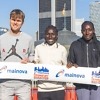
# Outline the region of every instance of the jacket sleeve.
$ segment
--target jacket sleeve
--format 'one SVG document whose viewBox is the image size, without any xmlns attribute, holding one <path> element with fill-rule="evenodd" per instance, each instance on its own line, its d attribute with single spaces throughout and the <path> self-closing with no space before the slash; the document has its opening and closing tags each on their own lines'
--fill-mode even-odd
<svg viewBox="0 0 100 100">
<path fill-rule="evenodd" d="M 71 63 L 75 64 L 75 56 L 74 47 L 75 47 L 73 42 L 70 46 L 68 55 L 67 60 L 67 62 L 71 62 Z"/>
</svg>

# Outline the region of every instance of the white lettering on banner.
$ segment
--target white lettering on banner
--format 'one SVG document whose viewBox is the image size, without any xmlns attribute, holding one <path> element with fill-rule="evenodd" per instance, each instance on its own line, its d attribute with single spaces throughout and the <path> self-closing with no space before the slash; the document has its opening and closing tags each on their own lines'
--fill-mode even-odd
<svg viewBox="0 0 100 100">
<path fill-rule="evenodd" d="M 61 66 L 53 65 L 37 64 L 30 63 L 24 64 L 16 62 L 0 62 L 0 79 L 16 79 L 33 80 L 47 80 L 52 81 L 69 82 L 75 83 L 88 84 L 95 85 L 99 86 L 100 84 L 100 70 L 99 66 L 98 68 L 94 68 L 80 67 L 77 68 L 73 67 L 68 69 L 68 68 L 65 67 L 67 66 Z"/>
</svg>

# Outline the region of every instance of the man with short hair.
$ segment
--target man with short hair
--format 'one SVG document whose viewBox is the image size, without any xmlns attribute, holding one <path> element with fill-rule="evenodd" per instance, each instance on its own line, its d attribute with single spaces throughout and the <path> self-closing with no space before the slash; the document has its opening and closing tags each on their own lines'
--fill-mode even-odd
<svg viewBox="0 0 100 100">
<path fill-rule="evenodd" d="M 32 57 L 32 55 L 31 57 L 34 48 L 33 48 L 34 46 L 32 42 L 32 37 L 25 33 L 24 33 L 20 30 L 24 22 L 25 16 L 25 14 L 19 9 L 15 9 L 11 11 L 10 16 L 10 30 L 6 33 L 0 36 L 0 53 L 1 61 L 4 62 L 19 62 L 28 63 L 26 62 L 31 61 Z M 18 100 L 30 100 L 31 98 L 31 81 L 29 80 L 25 81 L 27 80 L 13 79 L 2 79 L 1 82 L 1 89 L 0 94 L 1 94 L 0 96 L 1 100 L 12 100 L 14 99 L 14 95 L 17 95 L 18 96 Z"/>
</svg>

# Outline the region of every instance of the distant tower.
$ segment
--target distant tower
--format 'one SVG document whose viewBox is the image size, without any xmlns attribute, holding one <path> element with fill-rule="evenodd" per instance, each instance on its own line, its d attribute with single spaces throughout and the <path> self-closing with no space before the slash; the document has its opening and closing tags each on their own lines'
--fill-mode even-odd
<svg viewBox="0 0 100 100">
<path fill-rule="evenodd" d="M 100 38 L 100 21 L 99 23 L 100 15 L 100 2 L 98 1 L 94 1 L 96 2 L 92 2 L 90 5 L 90 21 L 92 21 L 94 23 L 96 36 L 99 38 Z"/>
<path fill-rule="evenodd" d="M 61 29 L 62 31 L 64 24 L 64 19 L 62 15 L 62 12 L 64 4 L 66 4 L 66 9 L 65 7 L 66 11 L 65 12 L 67 13 L 65 17 L 66 17 L 66 28 L 69 30 L 74 31 L 74 27 L 75 23 L 74 25 L 75 19 L 75 0 L 39 0 L 39 39 L 42 39 L 44 36 L 44 31 L 47 26 L 52 24 L 53 25 L 57 27 L 59 32 Z"/>
<path fill-rule="evenodd" d="M 63 28 L 64 26 L 64 30 L 66 30 L 66 3 L 64 3 L 64 7 L 63 8 L 62 13 L 64 20 L 64 21 L 63 24 L 64 22 Z"/>
</svg>

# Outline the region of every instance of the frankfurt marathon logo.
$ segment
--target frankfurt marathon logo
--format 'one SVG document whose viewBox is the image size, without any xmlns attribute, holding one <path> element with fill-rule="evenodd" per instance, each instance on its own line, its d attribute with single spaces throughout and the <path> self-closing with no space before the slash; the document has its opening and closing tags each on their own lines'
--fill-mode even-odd
<svg viewBox="0 0 100 100">
<path fill-rule="evenodd" d="M 8 69 L 7 66 L 4 66 L 0 68 L 0 73 L 3 73 L 5 71 L 8 73 L 14 73 L 23 74 L 27 74 L 27 70 L 14 69 Z"/>
<path fill-rule="evenodd" d="M 48 79 L 49 71 L 46 67 L 42 66 L 42 68 L 41 68 L 37 66 L 38 67 L 34 67 L 34 79 L 40 79 L 43 80 L 41 79 L 46 80 Z"/>
<path fill-rule="evenodd" d="M 95 83 L 100 84 L 100 70 L 98 71 L 92 71 L 92 79 L 91 77 L 92 83 L 93 83 L 97 84 Z"/>
</svg>

